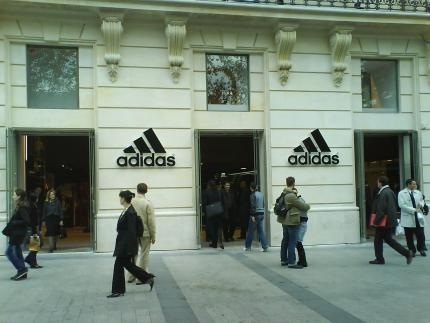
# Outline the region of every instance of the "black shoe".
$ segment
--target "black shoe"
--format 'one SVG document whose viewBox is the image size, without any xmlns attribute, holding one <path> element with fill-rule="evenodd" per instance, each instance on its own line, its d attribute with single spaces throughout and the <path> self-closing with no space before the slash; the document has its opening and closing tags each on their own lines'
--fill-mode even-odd
<svg viewBox="0 0 430 323">
<path fill-rule="evenodd" d="M 15 281 L 17 281 L 27 279 L 27 275 L 28 271 L 27 269 L 26 271 L 19 273 L 12 279 Z"/>
<path fill-rule="evenodd" d="M 217 245 L 211 243 L 210 242 L 209 247 L 214 248 L 216 249 L 217 247 Z"/>
<path fill-rule="evenodd" d="M 281 262 L 281 266 L 288 266 L 288 263 L 286 262 Z"/>
<path fill-rule="evenodd" d="M 306 261 L 305 262 L 301 261 L 299 261 L 298 260 L 297 265 L 299 265 L 305 268 L 309 266 L 308 265 Z"/>
<path fill-rule="evenodd" d="M 385 261 L 381 261 L 376 259 L 368 262 L 370 263 L 368 264 L 379 265 L 384 265 L 385 263 Z"/>
<path fill-rule="evenodd" d="M 154 278 L 151 278 L 148 282 L 148 283 L 150 286 L 150 292 L 153 290 L 154 284 L 155 283 Z"/>
<path fill-rule="evenodd" d="M 293 269 L 303 269 L 303 266 L 302 266 L 298 264 L 294 265 L 288 265 L 288 267 L 286 268 Z"/>
<path fill-rule="evenodd" d="M 116 298 L 121 296 L 125 296 L 124 295 L 123 293 L 113 293 L 109 295 L 108 294 L 107 298 Z"/>
<path fill-rule="evenodd" d="M 423 257 L 426 257 L 427 256 L 425 251 L 420 251 L 420 255 Z"/>
<path fill-rule="evenodd" d="M 31 265 L 30 268 L 35 269 L 40 269 L 44 267 L 37 264 L 34 265 Z"/>
<path fill-rule="evenodd" d="M 220 248 L 224 250 L 224 245 L 222 244 L 221 243 Z"/>
<path fill-rule="evenodd" d="M 416 252 L 412 251 L 411 250 L 412 257 L 415 257 L 416 256 Z"/>
<path fill-rule="evenodd" d="M 129 279 L 128 282 L 128 283 L 132 283 L 135 282 L 136 278 L 131 278 L 133 279 Z"/>
<path fill-rule="evenodd" d="M 51 249 L 50 248 L 49 253 L 53 253 L 53 249 Z"/>
<path fill-rule="evenodd" d="M 407 265 L 410 265 L 413 259 L 413 256 L 411 251 L 410 250 L 406 256 L 406 259 Z"/>
</svg>

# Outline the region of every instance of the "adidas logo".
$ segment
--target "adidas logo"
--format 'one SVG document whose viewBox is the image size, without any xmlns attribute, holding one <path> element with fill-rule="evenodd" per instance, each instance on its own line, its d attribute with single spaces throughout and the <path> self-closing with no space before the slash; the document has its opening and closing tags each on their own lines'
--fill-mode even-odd
<svg viewBox="0 0 430 323">
<path fill-rule="evenodd" d="M 337 154 L 332 155 L 331 150 L 328 145 L 326 141 L 322 135 L 319 129 L 317 129 L 311 132 L 311 136 L 303 140 L 302 144 L 293 149 L 296 154 L 289 156 L 288 160 L 289 164 L 294 165 L 335 165 L 339 164 L 339 155 Z"/>
<path fill-rule="evenodd" d="M 144 132 L 142 136 L 133 141 L 134 145 L 131 145 L 122 151 L 126 154 L 135 154 L 131 156 L 120 156 L 117 160 L 117 165 L 121 167 L 125 167 L 129 166 L 134 167 L 141 167 L 145 166 L 150 167 L 164 167 L 168 166 L 171 167 L 176 165 L 175 156 L 166 156 L 164 155 L 156 157 L 156 154 L 166 154 L 166 151 L 152 128 L 150 128 Z M 150 154 L 145 157 L 144 154 Z M 138 150 L 136 152 L 135 146 Z"/>
</svg>

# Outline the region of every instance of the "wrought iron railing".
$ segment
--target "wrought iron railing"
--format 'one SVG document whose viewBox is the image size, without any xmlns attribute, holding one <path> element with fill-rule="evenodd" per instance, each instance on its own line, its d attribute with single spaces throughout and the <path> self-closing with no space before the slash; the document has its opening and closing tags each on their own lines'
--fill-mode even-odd
<svg viewBox="0 0 430 323">
<path fill-rule="evenodd" d="M 237 3 L 252 4 L 272 5 L 287 6 L 307 6 L 316 7 L 339 8 L 358 10 L 374 10 L 389 11 L 412 12 L 417 12 L 430 13 L 430 0 L 205 0 L 209 1 Z"/>
</svg>

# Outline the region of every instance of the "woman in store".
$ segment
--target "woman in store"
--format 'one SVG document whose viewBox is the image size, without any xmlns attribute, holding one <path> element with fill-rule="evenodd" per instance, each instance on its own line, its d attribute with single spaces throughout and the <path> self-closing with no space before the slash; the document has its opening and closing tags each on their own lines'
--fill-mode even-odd
<svg viewBox="0 0 430 323">
<path fill-rule="evenodd" d="M 8 237 L 9 237 L 9 243 L 6 251 L 6 255 L 9 260 L 17 270 L 17 274 L 10 279 L 17 281 L 26 279 L 27 277 L 28 270 L 25 265 L 21 244 L 23 243 L 26 237 L 28 228 L 30 226 L 29 211 L 29 204 L 26 197 L 26 192 L 21 189 L 16 189 L 12 197 L 15 204 L 15 209 L 11 218 L 2 233 Z"/>
<path fill-rule="evenodd" d="M 114 298 L 125 295 L 125 281 L 124 268 L 132 275 L 138 279 L 141 283 L 150 285 L 150 290 L 152 291 L 154 283 L 154 275 L 147 272 L 134 264 L 134 258 L 138 252 L 137 213 L 131 203 L 134 194 L 128 190 L 119 192 L 120 202 L 124 209 L 123 210 L 117 222 L 117 235 L 114 253 L 114 257 L 116 257 L 113 274 L 112 287 L 111 294 L 106 297 L 110 298 Z"/>
<path fill-rule="evenodd" d="M 56 198 L 56 194 L 53 188 L 48 191 L 46 198 L 43 213 L 43 221 L 46 226 L 46 234 L 44 234 L 48 237 L 49 245 L 49 252 L 53 253 L 52 252 L 57 249 L 57 245 L 58 237 L 60 233 L 60 228 L 63 224 L 63 216 L 61 202 Z"/>
</svg>

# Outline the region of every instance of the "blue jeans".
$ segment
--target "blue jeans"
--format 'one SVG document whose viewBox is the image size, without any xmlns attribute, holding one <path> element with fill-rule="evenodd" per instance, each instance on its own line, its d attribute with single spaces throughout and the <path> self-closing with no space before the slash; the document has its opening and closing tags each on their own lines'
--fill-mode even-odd
<svg viewBox="0 0 430 323">
<path fill-rule="evenodd" d="M 9 244 L 6 250 L 6 255 L 8 259 L 13 265 L 17 270 L 18 272 L 22 272 L 26 270 L 26 268 L 23 255 L 22 250 L 20 245 L 13 245 Z"/>
<path fill-rule="evenodd" d="M 307 222 L 301 222 L 299 226 L 300 228 L 299 227 L 298 237 L 298 241 L 302 242 L 304 241 L 304 237 L 307 231 Z"/>
<path fill-rule="evenodd" d="M 288 263 L 288 265 L 296 265 L 296 256 L 295 251 L 298 239 L 299 232 L 300 228 L 300 225 L 291 226 L 283 225 L 283 237 L 281 245 L 281 263 Z"/>
<path fill-rule="evenodd" d="M 260 214 L 256 214 L 255 218 L 255 222 L 253 222 L 251 218 L 249 220 L 248 229 L 246 237 L 245 246 L 247 249 L 251 248 L 255 230 L 257 229 L 257 232 L 263 249 L 267 249 L 268 248 L 266 239 L 263 227 L 264 213 Z"/>
</svg>

